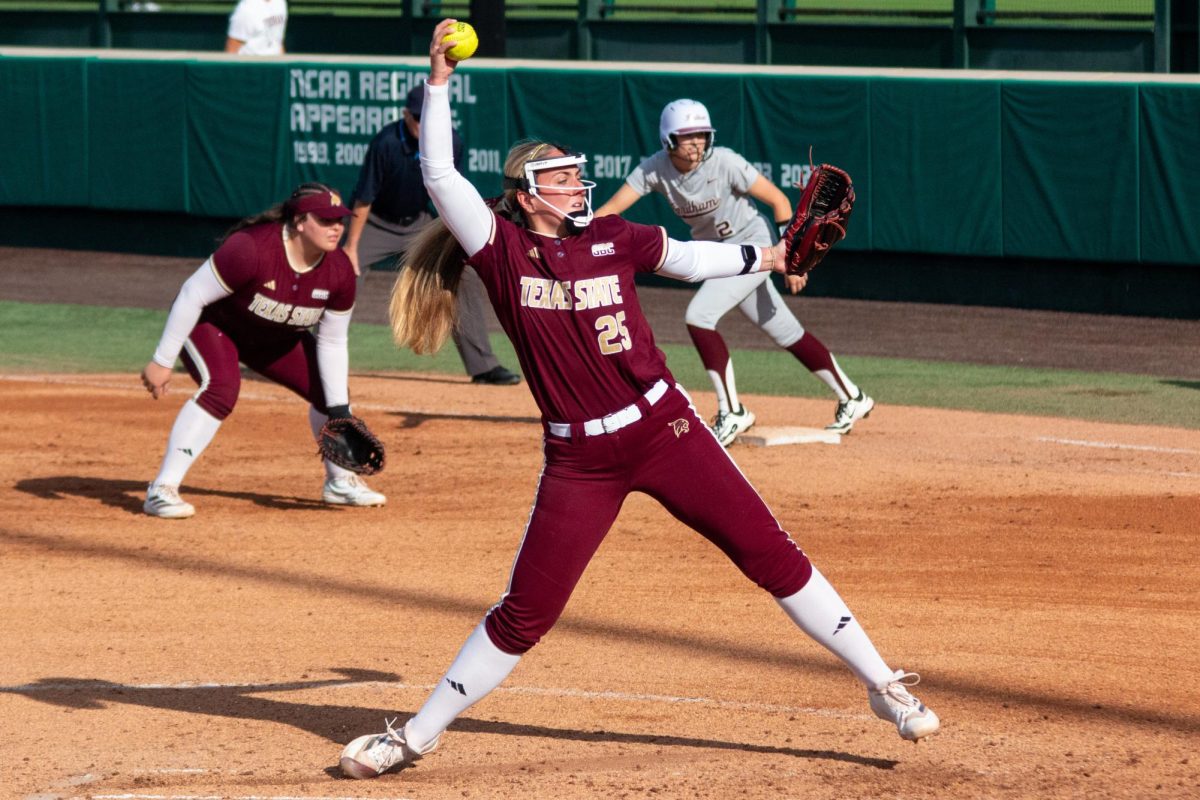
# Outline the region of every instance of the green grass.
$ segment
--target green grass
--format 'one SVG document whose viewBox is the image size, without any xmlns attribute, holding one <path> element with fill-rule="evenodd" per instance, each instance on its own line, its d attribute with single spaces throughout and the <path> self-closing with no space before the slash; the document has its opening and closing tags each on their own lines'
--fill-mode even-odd
<svg viewBox="0 0 1200 800">
<path fill-rule="evenodd" d="M 840 357 L 841 364 L 880 401 L 892 404 L 1075 418 L 1099 421 L 1200 428 L 1200 416 L 1196 412 L 1200 382 L 1148 376 L 934 362 L 884 358 Z M 162 311 L 51 304 L 28 304 L 0 301 L 0 331 L 5 345 L 0 351 L 0 372 L 138 372 L 146 363 L 161 333 L 166 314 Z M 418 371 L 462 375 L 462 367 L 454 348 L 449 346 L 435 356 L 419 356 L 393 347 L 387 327 L 355 323 L 351 333 L 351 361 L 353 372 Z M 826 387 L 786 355 L 773 350 L 735 350 L 739 389 L 745 393 L 807 397 L 832 400 Z M 662 347 L 674 374 L 686 386 L 707 392 L 712 387 L 692 346 L 668 345 Z M 516 367 L 516 359 L 509 341 L 495 334 L 492 343 L 501 362 Z"/>
</svg>

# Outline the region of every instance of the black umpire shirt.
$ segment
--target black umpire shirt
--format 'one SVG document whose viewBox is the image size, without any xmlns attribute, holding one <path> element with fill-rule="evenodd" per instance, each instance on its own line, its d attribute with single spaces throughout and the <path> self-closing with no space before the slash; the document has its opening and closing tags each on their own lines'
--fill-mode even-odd
<svg viewBox="0 0 1200 800">
<path fill-rule="evenodd" d="M 403 228 L 411 225 L 417 215 L 424 211 L 432 211 L 429 195 L 424 186 L 420 166 L 418 141 L 410 135 L 402 118 L 383 127 L 370 142 L 353 196 L 353 202 L 371 204 L 370 218 L 386 227 L 395 226 Z M 455 168 L 461 172 L 463 143 L 458 131 L 452 131 Z"/>
</svg>

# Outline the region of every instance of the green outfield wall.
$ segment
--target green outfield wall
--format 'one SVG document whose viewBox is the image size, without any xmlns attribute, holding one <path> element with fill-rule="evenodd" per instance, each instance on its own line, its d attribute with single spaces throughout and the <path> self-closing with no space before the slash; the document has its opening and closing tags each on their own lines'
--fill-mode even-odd
<svg viewBox="0 0 1200 800">
<path fill-rule="evenodd" d="M 466 142 L 466 172 L 485 195 L 499 191 L 502 157 L 512 140 L 533 135 L 568 142 L 588 155 L 599 202 L 611 194 L 638 159 L 658 148 L 657 115 L 665 100 L 687 95 L 707 103 L 718 128 L 717 142 L 739 150 L 782 187 L 805 178 L 809 157 L 842 165 L 855 177 L 859 200 L 844 249 L 984 257 L 1191 265 L 1200 261 L 1200 82 L 1180 76 L 1037 76 L 1032 74 L 754 67 L 671 70 L 588 68 L 573 62 L 473 62 L 458 71 L 452 89 L 454 114 Z M 223 57 L 148 57 L 108 50 L 45 57 L 9 48 L 0 54 L 0 206 L 78 207 L 103 210 L 174 212 L 207 217 L 235 218 L 268 206 L 301 180 L 318 179 L 351 193 L 367 143 L 380 126 L 398 115 L 406 92 L 425 77 L 420 59 L 249 60 Z M 656 196 L 635 206 L 634 219 L 666 225 L 677 236 L 686 232 Z"/>
</svg>

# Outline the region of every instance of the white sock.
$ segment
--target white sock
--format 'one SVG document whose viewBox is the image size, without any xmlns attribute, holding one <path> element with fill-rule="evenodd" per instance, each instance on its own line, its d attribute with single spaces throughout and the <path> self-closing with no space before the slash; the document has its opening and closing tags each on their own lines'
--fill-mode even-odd
<svg viewBox="0 0 1200 800">
<path fill-rule="evenodd" d="M 865 632 L 834 588 L 814 566 L 811 579 L 800 591 L 786 598 L 777 598 L 778 603 L 798 627 L 816 641 L 841 659 L 869 689 L 888 683 L 893 672 L 883 660 Z"/>
<path fill-rule="evenodd" d="M 719 412 L 729 412 L 738 410 L 740 407 L 733 366 L 731 357 L 726 364 L 724 376 L 713 370 L 706 370 L 714 387 L 717 399 Z"/>
<path fill-rule="evenodd" d="M 309 418 L 310 426 L 315 441 L 319 441 L 319 434 L 326 421 L 328 420 L 328 416 L 318 411 L 313 406 L 309 406 Z M 335 480 L 355 474 L 350 471 L 338 466 L 327 460 L 323 460 L 327 480 Z"/>
<path fill-rule="evenodd" d="M 856 398 L 860 392 L 859 388 L 842 370 L 834 357 L 830 353 L 830 360 L 837 375 L 830 371 L 822 369 L 811 373 L 828 385 L 841 403 Z"/>
<path fill-rule="evenodd" d="M 406 737 L 410 746 L 420 751 L 437 738 L 461 713 L 495 689 L 510 673 L 521 657 L 503 652 L 492 643 L 482 621 L 470 635 L 442 680 L 434 690 L 419 712 L 405 724 Z"/>
<path fill-rule="evenodd" d="M 178 486 L 195 461 L 210 443 L 221 425 L 221 421 L 216 419 L 198 405 L 193 399 L 189 399 L 181 408 L 173 425 L 162 464 L 154 483 Z"/>
</svg>

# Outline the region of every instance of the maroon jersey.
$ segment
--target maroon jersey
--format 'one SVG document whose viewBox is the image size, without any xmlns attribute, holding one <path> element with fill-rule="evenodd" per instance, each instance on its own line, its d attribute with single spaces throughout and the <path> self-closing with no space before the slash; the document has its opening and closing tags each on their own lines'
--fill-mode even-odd
<svg viewBox="0 0 1200 800">
<path fill-rule="evenodd" d="M 212 256 L 214 270 L 219 280 L 233 294 L 206 307 L 200 321 L 211 322 L 231 334 L 243 333 L 260 338 L 275 339 L 292 337 L 316 324 L 325 310 L 348 312 L 355 302 L 356 277 L 349 259 L 341 249 L 326 254 L 317 266 L 305 273 L 298 273 L 289 266 L 282 239 L 282 223 L 266 223 L 247 228 L 231 235 Z"/>
<path fill-rule="evenodd" d="M 616 215 L 595 219 L 581 234 L 562 238 L 539 235 L 497 216 L 492 240 L 468 260 L 485 284 L 499 320 L 513 344 L 535 400 L 547 419 L 558 422 L 578 422 L 601 417 L 632 403 L 661 378 L 673 383 L 664 354 L 658 349 L 635 292 L 634 274 L 658 270 L 665 258 L 667 237 L 664 228 L 629 223 Z"/>
</svg>

